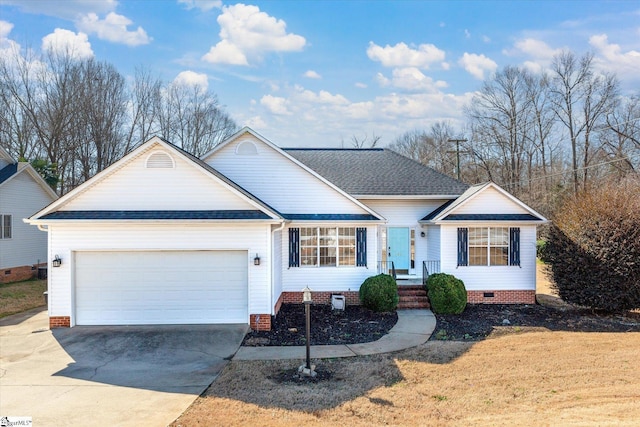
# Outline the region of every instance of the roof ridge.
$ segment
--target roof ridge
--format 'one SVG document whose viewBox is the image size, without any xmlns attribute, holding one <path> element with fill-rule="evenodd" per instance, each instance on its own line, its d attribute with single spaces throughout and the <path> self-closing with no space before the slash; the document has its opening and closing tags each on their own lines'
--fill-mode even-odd
<svg viewBox="0 0 640 427">
<path fill-rule="evenodd" d="M 324 148 L 316 147 L 281 147 L 282 150 L 287 151 L 384 151 L 384 148 L 348 148 L 328 147 Z"/>
</svg>

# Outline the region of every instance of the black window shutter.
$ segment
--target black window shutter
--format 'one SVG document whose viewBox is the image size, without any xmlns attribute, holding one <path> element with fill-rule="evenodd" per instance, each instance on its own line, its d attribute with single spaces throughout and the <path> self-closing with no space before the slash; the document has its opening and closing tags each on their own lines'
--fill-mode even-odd
<svg viewBox="0 0 640 427">
<path fill-rule="evenodd" d="M 367 229 L 365 228 L 356 228 L 356 266 L 362 266 L 367 267 L 367 241 L 366 243 Z"/>
<path fill-rule="evenodd" d="M 299 267 L 300 263 L 299 245 L 299 241 L 300 233 L 299 228 L 289 228 L 289 267 Z"/>
<path fill-rule="evenodd" d="M 520 227 L 515 227 L 509 229 L 510 235 L 510 246 L 509 262 L 511 266 L 520 266 Z"/>
<path fill-rule="evenodd" d="M 458 228 L 458 255 L 457 266 L 468 266 L 468 228 Z"/>
</svg>

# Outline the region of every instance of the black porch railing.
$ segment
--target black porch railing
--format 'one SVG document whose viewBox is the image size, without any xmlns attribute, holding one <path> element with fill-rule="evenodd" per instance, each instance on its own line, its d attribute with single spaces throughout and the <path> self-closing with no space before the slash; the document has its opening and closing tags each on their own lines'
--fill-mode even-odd
<svg viewBox="0 0 640 427">
<path fill-rule="evenodd" d="M 430 275 L 436 273 L 440 273 L 440 261 L 438 260 L 430 260 L 426 261 L 423 261 L 423 284 L 426 285 L 427 280 Z"/>
<path fill-rule="evenodd" d="M 386 274 L 391 275 L 396 280 L 397 276 L 394 263 L 393 261 L 379 261 L 378 264 L 378 272 L 381 274 Z"/>
</svg>

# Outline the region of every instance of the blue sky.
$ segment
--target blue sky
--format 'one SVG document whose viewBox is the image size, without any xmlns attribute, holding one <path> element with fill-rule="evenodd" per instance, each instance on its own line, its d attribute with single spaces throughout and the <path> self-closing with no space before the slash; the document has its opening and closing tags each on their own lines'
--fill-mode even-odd
<svg viewBox="0 0 640 427">
<path fill-rule="evenodd" d="M 279 146 L 349 146 L 354 135 L 360 139 L 377 135 L 384 146 L 406 131 L 425 128 L 442 119 L 457 127 L 463 122 L 463 109 L 485 78 L 506 65 L 520 65 L 538 73 L 548 67 L 554 54 L 566 48 L 578 53 L 594 52 L 597 69 L 618 74 L 624 94 L 640 93 L 640 1 L 260 1 L 242 3 L 202 0 L 121 1 L 109 0 L 0 0 L 0 52 L 13 46 L 37 50 L 72 46 L 77 55 L 108 61 L 126 76 L 132 76 L 136 67 L 145 66 L 163 80 L 202 84 L 215 92 L 231 117 L 240 125 L 250 126 Z"/>
</svg>

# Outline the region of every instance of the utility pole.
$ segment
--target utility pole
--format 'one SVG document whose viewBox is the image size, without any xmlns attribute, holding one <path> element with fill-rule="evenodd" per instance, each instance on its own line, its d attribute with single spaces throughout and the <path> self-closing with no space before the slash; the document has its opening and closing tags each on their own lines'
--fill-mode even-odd
<svg viewBox="0 0 640 427">
<path fill-rule="evenodd" d="M 467 142 L 467 139 L 448 139 L 448 142 L 455 142 L 456 144 L 456 163 L 457 179 L 459 180 L 461 179 L 460 168 L 460 149 L 459 144 L 462 142 Z"/>
</svg>

